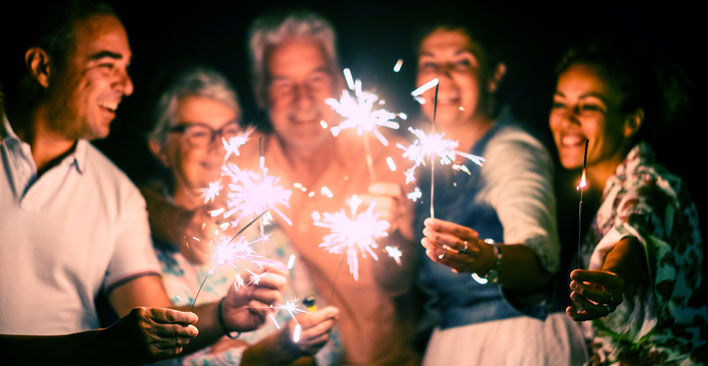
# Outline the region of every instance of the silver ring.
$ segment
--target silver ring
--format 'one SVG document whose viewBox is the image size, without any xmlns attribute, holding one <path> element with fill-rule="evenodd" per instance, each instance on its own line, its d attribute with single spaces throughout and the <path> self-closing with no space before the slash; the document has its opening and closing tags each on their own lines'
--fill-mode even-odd
<svg viewBox="0 0 708 366">
<path fill-rule="evenodd" d="M 604 306 L 608 314 L 612 312 L 611 307 L 610 305 L 605 305 L 607 306 Z"/>
<path fill-rule="evenodd" d="M 440 260 L 444 259 L 446 255 L 448 250 L 446 245 L 444 246 L 443 247 L 444 250 L 443 253 L 438 256 L 439 261 Z"/>
<path fill-rule="evenodd" d="M 465 240 L 463 243 L 464 244 L 464 248 L 460 250 L 459 249 L 459 254 L 465 254 L 469 253 L 469 245 L 468 241 Z"/>
</svg>

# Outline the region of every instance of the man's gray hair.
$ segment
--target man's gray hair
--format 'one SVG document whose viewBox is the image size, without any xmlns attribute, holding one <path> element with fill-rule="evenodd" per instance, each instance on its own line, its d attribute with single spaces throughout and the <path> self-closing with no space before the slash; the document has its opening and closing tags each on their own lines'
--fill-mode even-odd
<svg viewBox="0 0 708 366">
<path fill-rule="evenodd" d="M 320 44 L 331 68 L 332 75 L 337 75 L 338 68 L 335 33 L 330 22 L 320 15 L 307 10 L 299 10 L 288 12 L 267 14 L 256 19 L 249 30 L 249 41 L 254 94 L 258 105 L 261 109 L 267 109 L 267 94 L 269 79 L 266 56 L 270 49 L 290 37 L 302 37 L 311 38 Z"/>
<path fill-rule="evenodd" d="M 179 98 L 191 96 L 205 97 L 221 103 L 230 108 L 234 109 L 240 114 L 239 106 L 236 92 L 224 76 L 215 70 L 199 66 L 187 69 L 175 76 L 160 95 L 154 112 L 155 122 L 155 126 L 148 137 L 164 145 L 169 129 L 176 121 L 173 121 L 176 112 Z"/>
</svg>

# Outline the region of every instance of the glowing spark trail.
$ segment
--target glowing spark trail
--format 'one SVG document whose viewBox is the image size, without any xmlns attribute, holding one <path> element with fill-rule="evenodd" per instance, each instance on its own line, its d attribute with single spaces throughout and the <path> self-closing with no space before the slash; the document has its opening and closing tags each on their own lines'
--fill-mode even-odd
<svg viewBox="0 0 708 366">
<path fill-rule="evenodd" d="M 415 202 L 416 201 L 422 197 L 422 191 L 417 187 L 415 187 L 414 191 L 407 194 L 407 198 Z"/>
<path fill-rule="evenodd" d="M 313 213 L 314 225 L 330 229 L 331 233 L 323 237 L 323 241 L 318 245 L 331 253 L 338 254 L 346 252 L 347 261 L 351 275 L 358 281 L 358 257 L 359 251 L 364 259 L 367 253 L 376 260 L 379 260 L 373 249 L 378 247 L 376 239 L 388 236 L 389 222 L 377 219 L 381 215 L 374 213 L 375 201 L 371 201 L 366 211 L 357 214 L 358 207 L 363 201 L 355 194 L 349 201 L 350 211 L 349 215 L 343 209 L 335 213 L 325 213 L 320 216 L 318 212 Z"/>
<path fill-rule="evenodd" d="M 425 134 L 422 130 L 416 129 L 409 127 L 409 131 L 414 134 L 417 138 L 413 143 L 407 147 L 401 144 L 396 145 L 405 152 L 402 156 L 414 162 L 414 165 L 405 172 L 406 179 L 406 183 L 416 182 L 414 173 L 417 168 L 426 164 L 426 159 L 438 157 L 441 165 L 449 165 L 459 156 L 468 159 L 481 167 L 485 159 L 479 156 L 463 152 L 456 150 L 458 142 L 444 138 L 444 133 Z M 459 170 L 459 163 L 454 166 Z"/>
<path fill-rule="evenodd" d="M 401 258 L 402 254 L 401 250 L 397 247 L 390 246 L 386 246 L 384 249 L 391 258 L 393 258 L 396 263 L 400 266 L 401 264 Z"/>
<path fill-rule="evenodd" d="M 222 188 L 221 181 L 219 180 L 215 182 L 210 182 L 208 188 L 205 188 L 201 189 L 203 195 L 204 201 L 205 204 L 209 202 L 213 202 L 216 197 L 217 196 L 218 196 Z"/>
<path fill-rule="evenodd" d="M 286 303 L 282 305 L 271 305 L 266 309 L 272 309 L 276 310 L 276 315 L 280 310 L 286 311 L 295 322 L 296 324 L 293 334 L 293 340 L 296 344 L 300 339 L 301 327 L 294 314 L 301 313 L 307 313 L 309 312 L 299 307 L 297 298 L 293 298 L 293 299 L 286 301 Z M 269 316 L 275 325 L 277 329 L 281 328 L 275 317 L 275 316 L 272 312 Z M 267 307 L 251 307 L 257 309 L 264 309 Z"/>
<path fill-rule="evenodd" d="M 348 87 L 355 92 L 353 97 L 348 90 L 343 90 L 339 100 L 328 98 L 325 102 L 346 120 L 331 128 L 332 135 L 337 136 L 343 129 L 356 128 L 359 136 L 366 132 L 371 132 L 384 146 L 388 146 L 388 141 L 379 130 L 378 127 L 385 127 L 393 129 L 399 129 L 399 124 L 391 120 L 396 118 L 397 115 L 384 109 L 374 109 L 374 104 L 380 99 L 376 94 L 362 90 L 360 79 Z"/>
<path fill-rule="evenodd" d="M 229 163 L 223 167 L 224 174 L 230 176 L 232 183 L 227 185 L 229 188 L 227 204 L 228 209 L 224 214 L 224 218 L 228 218 L 233 215 L 238 214 L 237 218 L 233 222 L 235 225 L 243 219 L 250 216 L 255 215 L 267 210 L 274 211 L 288 224 L 292 225 L 291 220 L 281 211 L 275 206 L 282 205 L 289 208 L 289 201 L 292 191 L 286 190 L 279 185 L 280 177 L 268 176 L 266 168 L 262 168 L 263 174 L 259 174 L 255 172 L 247 170 L 243 170 L 231 163 Z"/>
<path fill-rule="evenodd" d="M 411 92 L 412 97 L 418 97 L 424 93 L 426 91 L 438 85 L 439 80 L 438 78 L 434 78 Z"/>
<path fill-rule="evenodd" d="M 403 64 L 403 59 L 398 59 L 395 65 L 394 66 L 393 70 L 394 72 L 398 72 L 400 71 Z"/>
<path fill-rule="evenodd" d="M 222 237 L 216 247 L 212 256 L 213 263 L 212 267 L 208 273 L 211 275 L 217 266 L 228 265 L 235 269 L 238 263 L 243 261 L 252 263 L 261 268 L 267 265 L 278 266 L 278 262 L 257 254 L 250 245 L 267 240 L 266 236 L 253 241 L 249 242 L 243 237 L 239 237 L 235 242 L 226 237 Z"/>
<path fill-rule="evenodd" d="M 240 133 L 236 136 L 232 137 L 228 140 L 222 137 L 222 142 L 224 146 L 226 153 L 224 160 L 225 162 L 231 155 L 240 156 L 239 148 L 247 142 L 250 134 L 254 131 L 253 126 Z"/>
</svg>

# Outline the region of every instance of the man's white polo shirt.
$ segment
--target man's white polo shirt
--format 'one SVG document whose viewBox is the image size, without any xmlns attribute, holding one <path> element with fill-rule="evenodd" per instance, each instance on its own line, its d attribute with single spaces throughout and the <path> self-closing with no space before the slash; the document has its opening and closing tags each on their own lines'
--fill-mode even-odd
<svg viewBox="0 0 708 366">
<path fill-rule="evenodd" d="M 19 140 L 5 117 L 0 130 L 1 143 L 0 178 L 0 334 L 60 334 L 97 328 L 99 324 L 93 300 L 98 294 L 139 276 L 159 274 L 159 266 L 152 248 L 144 199 L 129 179 L 108 159 L 86 140 L 79 140 L 73 152 L 56 165 L 37 178 L 37 170 L 28 144 Z"/>
</svg>

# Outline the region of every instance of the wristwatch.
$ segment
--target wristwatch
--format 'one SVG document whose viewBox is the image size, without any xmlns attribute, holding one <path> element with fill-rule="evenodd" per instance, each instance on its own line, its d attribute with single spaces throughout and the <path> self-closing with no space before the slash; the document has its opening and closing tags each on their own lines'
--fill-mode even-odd
<svg viewBox="0 0 708 366">
<path fill-rule="evenodd" d="M 501 266 L 502 258 L 501 243 L 497 243 L 490 239 L 485 239 L 486 243 L 493 246 L 495 257 L 495 262 L 491 269 L 488 271 L 484 277 L 488 280 L 489 283 L 498 283 L 499 279 L 499 273 Z"/>
</svg>

